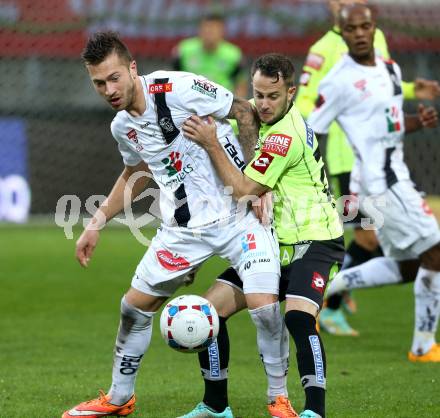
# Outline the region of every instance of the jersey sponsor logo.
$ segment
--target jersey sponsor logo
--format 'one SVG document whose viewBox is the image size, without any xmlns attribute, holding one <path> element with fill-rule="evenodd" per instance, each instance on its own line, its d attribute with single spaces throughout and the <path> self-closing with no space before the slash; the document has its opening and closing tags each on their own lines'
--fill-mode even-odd
<svg viewBox="0 0 440 418">
<path fill-rule="evenodd" d="M 137 133 L 135 129 L 132 129 L 126 133 L 126 135 L 128 138 L 130 140 L 137 144 L 138 144 L 138 142 Z"/>
<path fill-rule="evenodd" d="M 393 132 L 397 132 L 401 130 L 401 127 L 399 117 L 399 110 L 397 106 L 393 106 L 385 110 L 387 123 L 388 132 L 390 133 Z"/>
<path fill-rule="evenodd" d="M 234 145 L 230 142 L 228 137 L 225 137 L 226 141 L 226 142 L 223 146 L 226 151 L 232 159 L 235 164 L 237 168 L 243 171 L 245 167 L 245 162 L 241 159 L 239 154 Z"/>
<path fill-rule="evenodd" d="M 195 79 L 193 80 L 194 84 L 191 88 L 196 91 L 200 93 L 216 99 L 217 95 L 217 91 L 218 87 L 217 87 L 211 83 L 206 80 L 201 80 Z"/>
<path fill-rule="evenodd" d="M 305 86 L 307 86 L 309 82 L 311 77 L 311 73 L 307 71 L 304 71 L 301 75 L 299 81 L 300 85 Z"/>
<path fill-rule="evenodd" d="M 265 174 L 266 171 L 270 165 L 274 158 L 273 156 L 265 152 L 263 152 L 259 157 L 259 158 L 254 161 L 251 165 L 251 167 L 262 174 Z"/>
<path fill-rule="evenodd" d="M 305 122 L 306 130 L 306 142 L 308 146 L 312 149 L 313 149 L 314 141 L 314 133 L 311 127 Z"/>
<path fill-rule="evenodd" d="M 325 383 L 324 365 L 323 360 L 319 338 L 317 335 L 309 335 L 309 342 L 310 342 L 313 354 L 315 369 L 316 382 L 319 384 L 324 385 Z"/>
<path fill-rule="evenodd" d="M 242 248 L 245 253 L 251 250 L 255 250 L 257 247 L 257 245 L 254 233 L 250 233 L 248 234 L 247 234 L 241 238 L 241 244 Z"/>
<path fill-rule="evenodd" d="M 423 200 L 422 203 L 422 208 L 425 214 L 429 215 L 433 215 L 433 211 L 432 210 L 426 201 L 427 200 Z"/>
<path fill-rule="evenodd" d="M 326 282 L 324 278 L 318 272 L 314 272 L 313 275 L 312 282 L 311 286 L 316 290 L 322 294 L 323 294 L 325 288 Z"/>
<path fill-rule="evenodd" d="M 167 170 L 167 176 L 168 178 L 172 177 L 172 179 L 165 182 L 165 186 L 167 187 L 181 183 L 182 183 L 187 174 L 191 173 L 194 169 L 189 163 L 184 166 L 183 165 L 181 157 L 184 157 L 178 152 L 173 151 L 168 156 L 160 161 L 165 165 L 165 169 Z"/>
<path fill-rule="evenodd" d="M 285 157 L 290 147 L 292 141 L 292 137 L 282 134 L 272 134 L 265 139 L 262 149 L 262 152 L 265 152 L 279 155 Z"/>
<path fill-rule="evenodd" d="M 315 109 L 319 109 L 325 102 L 325 97 L 321 94 L 319 94 L 319 95 L 315 102 Z"/>
<path fill-rule="evenodd" d="M 172 83 L 155 83 L 153 84 L 149 84 L 149 92 L 150 94 L 163 93 L 172 92 Z"/>
<path fill-rule="evenodd" d="M 364 92 L 366 89 L 367 80 L 363 79 L 359 80 L 354 83 L 354 87 Z"/>
<path fill-rule="evenodd" d="M 183 257 L 176 255 L 178 254 L 173 254 L 167 250 L 160 250 L 155 253 L 159 262 L 163 267 L 169 271 L 178 271 L 186 269 L 190 267 L 189 262 Z"/>
<path fill-rule="evenodd" d="M 306 59 L 305 66 L 312 68 L 316 70 L 320 70 L 325 60 L 325 59 L 322 55 L 314 53 L 309 53 Z"/>
</svg>

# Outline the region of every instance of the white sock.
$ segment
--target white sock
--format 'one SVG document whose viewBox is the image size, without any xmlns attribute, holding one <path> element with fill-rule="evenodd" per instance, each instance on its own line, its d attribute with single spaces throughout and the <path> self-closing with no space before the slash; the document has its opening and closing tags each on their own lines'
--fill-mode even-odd
<svg viewBox="0 0 440 418">
<path fill-rule="evenodd" d="M 266 305 L 257 309 L 249 310 L 250 315 L 257 329 L 257 343 L 260 355 L 264 365 L 268 381 L 268 387 L 267 394 L 269 402 L 274 401 L 278 395 L 288 396 L 287 387 L 287 376 L 289 356 L 289 335 L 280 312 L 280 308 L 279 301 L 275 303 Z"/>
<path fill-rule="evenodd" d="M 374 287 L 391 284 L 397 284 L 403 280 L 400 272 L 398 263 L 393 259 L 386 257 L 377 257 L 357 266 L 340 271 L 330 283 L 327 290 L 327 297 L 331 296 L 342 291 L 347 290 L 363 288 Z"/>
<path fill-rule="evenodd" d="M 109 393 L 111 397 L 111 403 L 117 405 L 121 405 L 128 401 L 134 393 L 134 389 L 136 377 L 141 360 L 149 345 L 151 340 L 152 330 L 152 321 L 154 313 L 150 312 L 144 312 L 127 303 L 124 296 L 121 302 L 121 318 L 115 345 L 114 358 L 112 377 L 112 384 Z"/>
<path fill-rule="evenodd" d="M 413 341 L 411 351 L 417 355 L 422 355 L 428 352 L 435 343 L 435 334 L 437 330 L 440 312 L 440 272 L 431 271 L 420 267 L 414 284 L 415 304 L 415 323 Z"/>
</svg>

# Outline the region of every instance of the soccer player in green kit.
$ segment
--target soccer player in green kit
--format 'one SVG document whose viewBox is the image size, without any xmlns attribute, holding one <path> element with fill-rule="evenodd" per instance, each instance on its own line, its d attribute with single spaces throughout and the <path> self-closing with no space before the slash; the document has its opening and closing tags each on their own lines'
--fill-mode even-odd
<svg viewBox="0 0 440 418">
<path fill-rule="evenodd" d="M 343 232 L 334 201 L 329 192 L 324 166 L 314 134 L 292 102 L 295 92 L 293 63 L 286 57 L 279 54 L 267 54 L 257 59 L 252 68 L 253 93 L 256 110 L 261 121 L 260 136 L 257 152 L 242 174 L 232 175 L 231 168 L 217 140 L 216 131 L 209 117 L 207 123 L 196 116 L 191 117 L 183 126 L 184 133 L 206 149 L 220 177 L 226 186 L 232 186 L 233 197 L 237 200 L 261 196 L 272 190 L 274 201 L 274 225 L 280 245 L 281 270 L 280 299 L 286 298 L 285 324 L 296 345 L 298 370 L 305 393 L 305 406 L 300 418 L 325 418 L 326 362 L 324 348 L 316 328 L 316 317 L 322 306 L 323 297 L 327 283 L 338 270 L 344 257 Z M 215 417 L 232 418 L 227 398 L 227 372 L 229 353 L 229 342 L 225 322 L 228 317 L 245 308 L 241 283 L 235 271 L 230 268 L 220 275 L 217 281 L 205 295 L 219 309 L 220 331 L 215 346 L 198 355 L 205 382 L 205 395 L 202 403 L 182 418 Z M 292 408 L 287 397 L 286 377 L 288 365 L 288 338 L 276 342 L 268 334 L 265 343 L 272 358 L 265 357 L 266 373 L 268 380 L 268 409 L 271 417 L 284 418 L 299 417 Z M 260 262 L 267 262 L 263 254 Z M 264 321 L 263 311 L 260 319 Z"/>
<path fill-rule="evenodd" d="M 224 39 L 225 27 L 225 23 L 223 15 L 218 12 L 213 12 L 203 17 L 200 23 L 198 36 L 185 39 L 176 46 L 173 51 L 173 70 L 192 72 L 196 74 L 205 76 L 210 80 L 215 82 L 234 92 L 234 95 L 241 97 L 247 97 L 248 89 L 248 81 L 244 64 L 242 53 L 239 47 Z"/>
<path fill-rule="evenodd" d="M 346 43 L 342 38 L 338 22 L 338 17 L 341 6 L 353 3 L 366 3 L 366 1 L 356 0 L 327 0 L 334 19 L 334 26 L 310 48 L 300 80 L 300 85 L 295 103 L 303 116 L 307 118 L 314 108 L 318 97 L 318 89 L 319 83 L 348 50 Z M 349 186 L 350 174 L 354 161 L 353 152 L 340 126 L 335 121 L 331 126 L 328 133 L 326 151 L 326 161 L 332 189 L 337 196 L 350 195 Z M 354 239 L 347 250 L 347 257 L 343 267 L 352 267 L 368 260 L 379 253 L 378 244 L 374 231 L 359 228 L 361 214 L 352 221 L 354 228 Z M 336 335 L 350 335 L 355 336 L 359 333 L 349 325 L 340 307 L 344 294 L 339 294 L 330 297 L 327 301 L 327 307 L 320 312 L 319 322 L 323 330 Z M 402 87 L 404 99 L 425 99 L 432 100 L 440 95 L 440 87 L 436 81 L 421 79 L 416 79 L 415 82 L 403 82 Z M 385 37 L 381 30 L 376 29 L 374 44 L 377 55 L 389 60 L 390 56 Z"/>
</svg>

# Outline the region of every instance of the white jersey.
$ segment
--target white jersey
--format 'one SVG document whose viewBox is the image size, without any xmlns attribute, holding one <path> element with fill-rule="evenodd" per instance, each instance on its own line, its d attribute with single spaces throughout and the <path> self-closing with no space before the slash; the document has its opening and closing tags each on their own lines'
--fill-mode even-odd
<svg viewBox="0 0 440 418">
<path fill-rule="evenodd" d="M 227 155 L 238 169 L 243 169 L 245 165 L 241 148 L 228 122 L 224 119 L 229 112 L 232 104 L 233 94 L 223 87 L 191 73 L 170 71 L 157 71 L 141 77 L 146 104 L 146 109 L 143 115 L 135 117 L 124 111 L 118 112 L 111 125 L 112 134 L 117 141 L 125 165 L 134 166 L 143 160 L 148 166 L 161 191 L 160 206 L 163 224 L 171 226 L 199 227 L 229 216 L 237 212 L 237 204 L 228 193 L 224 193 L 224 186 L 217 174 L 206 151 L 201 147 L 184 136 L 181 130 L 182 124 L 192 115 L 204 116 L 211 115 L 216 119 L 217 135 Z"/>
<path fill-rule="evenodd" d="M 402 141 L 404 132 L 403 98 L 401 86 L 401 72 L 399 66 L 392 61 L 386 62 L 376 56 L 376 66 L 366 66 L 356 63 L 349 55 L 345 55 L 333 68 L 322 81 L 319 87 L 319 96 L 316 108 L 309 117 L 308 122 L 317 133 L 326 134 L 332 121 L 336 119 L 345 132 L 354 151 L 356 158 L 356 176 L 351 185 L 356 182 L 358 190 L 354 191 L 369 195 L 382 193 L 398 181 L 409 179 L 409 171 L 403 159 L 403 145 Z"/>
</svg>

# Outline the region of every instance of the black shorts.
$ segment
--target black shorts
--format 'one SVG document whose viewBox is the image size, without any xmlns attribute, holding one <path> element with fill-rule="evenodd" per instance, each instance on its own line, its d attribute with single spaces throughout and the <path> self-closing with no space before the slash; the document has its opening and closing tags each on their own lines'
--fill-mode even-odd
<svg viewBox="0 0 440 418">
<path fill-rule="evenodd" d="M 336 199 L 338 199 L 342 196 L 351 196 L 349 185 L 350 181 L 350 172 L 339 173 L 339 174 L 330 176 L 331 189 Z M 347 199 L 348 200 L 341 201 L 338 205 L 338 210 L 341 211 L 344 216 L 347 216 L 350 211 L 356 210 L 357 212 L 356 216 L 350 220 L 344 221 L 344 226 L 359 227 L 361 226 L 361 219 L 366 217 L 359 209 L 358 207 L 353 207 L 353 202 Z"/>
<path fill-rule="evenodd" d="M 281 302 L 287 297 L 297 297 L 310 301 L 322 309 L 324 294 L 328 282 L 340 269 L 345 255 L 344 242 L 343 237 L 331 240 L 315 241 L 308 241 L 290 245 L 286 245 L 280 244 L 280 256 L 282 261 L 279 298 Z M 242 283 L 238 275 L 234 269 L 231 267 L 221 273 L 217 279 L 240 289 L 242 289 Z"/>
</svg>

